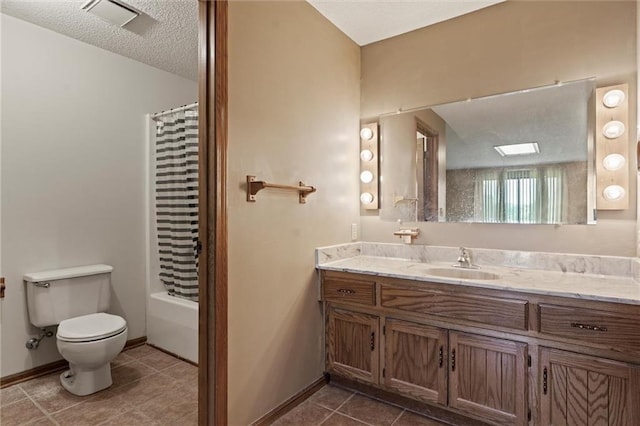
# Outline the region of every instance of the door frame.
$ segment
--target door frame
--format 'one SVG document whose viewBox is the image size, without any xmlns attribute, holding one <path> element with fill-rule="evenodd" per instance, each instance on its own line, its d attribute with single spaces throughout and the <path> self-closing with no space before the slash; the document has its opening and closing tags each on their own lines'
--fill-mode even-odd
<svg viewBox="0 0 640 426">
<path fill-rule="evenodd" d="M 199 425 L 227 425 L 227 301 L 228 276 L 227 269 L 227 132 L 227 0 L 198 0 L 199 6 L 198 78 L 199 122 L 199 233 L 202 249 L 200 254 L 199 277 L 198 421 Z"/>
</svg>

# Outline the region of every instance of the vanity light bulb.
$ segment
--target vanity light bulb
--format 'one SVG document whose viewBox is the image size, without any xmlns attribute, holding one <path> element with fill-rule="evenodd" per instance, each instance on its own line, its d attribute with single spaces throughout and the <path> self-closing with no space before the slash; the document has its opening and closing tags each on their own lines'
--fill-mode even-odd
<svg viewBox="0 0 640 426">
<path fill-rule="evenodd" d="M 610 201 L 614 201 L 622 199 L 625 195 L 625 189 L 618 185 L 608 185 L 603 191 L 603 196 L 605 200 Z"/>
<path fill-rule="evenodd" d="M 373 181 L 373 177 L 374 177 L 372 172 L 367 170 L 368 171 L 364 171 L 360 174 L 360 178 L 361 182 L 365 183 L 369 183 Z"/>
<path fill-rule="evenodd" d="M 366 192 L 361 194 L 360 199 L 363 204 L 370 204 L 372 203 L 374 198 L 372 193 Z"/>
<path fill-rule="evenodd" d="M 625 95 L 623 91 L 618 89 L 614 89 L 605 93 L 603 99 L 603 103 L 606 107 L 610 108 L 614 108 L 619 106 L 623 103 L 625 99 Z"/>
<path fill-rule="evenodd" d="M 362 161 L 371 161 L 373 158 L 373 152 L 370 150 L 366 149 L 362 151 L 361 150 L 360 157 Z"/>
<path fill-rule="evenodd" d="M 625 157 L 619 154 L 615 153 L 614 154 L 610 154 L 606 156 L 603 160 L 603 166 L 606 170 L 611 171 L 615 171 L 621 169 L 625 164 Z"/>
<path fill-rule="evenodd" d="M 367 127 L 365 127 L 361 129 L 360 133 L 360 137 L 365 140 L 371 140 L 373 137 L 373 130 Z"/>
<path fill-rule="evenodd" d="M 622 122 L 618 121 L 609 121 L 603 128 L 603 134 L 606 138 L 610 139 L 614 139 L 620 137 L 625 131 L 625 126 Z"/>
</svg>

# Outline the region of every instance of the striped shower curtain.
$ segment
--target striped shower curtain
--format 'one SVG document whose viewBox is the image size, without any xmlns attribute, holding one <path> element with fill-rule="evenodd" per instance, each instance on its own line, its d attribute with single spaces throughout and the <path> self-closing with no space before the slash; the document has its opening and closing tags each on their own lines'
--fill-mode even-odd
<svg viewBox="0 0 640 426">
<path fill-rule="evenodd" d="M 198 113 L 197 109 L 169 113 L 158 119 L 156 126 L 156 155 L 155 178 L 156 219 L 159 249 L 160 271 L 160 278 L 170 294 L 194 301 L 198 301 L 198 123 Z"/>
</svg>

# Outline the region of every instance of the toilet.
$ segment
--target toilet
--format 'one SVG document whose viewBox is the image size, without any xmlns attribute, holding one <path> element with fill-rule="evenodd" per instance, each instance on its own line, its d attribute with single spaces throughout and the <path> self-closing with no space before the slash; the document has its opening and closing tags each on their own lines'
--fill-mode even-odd
<svg viewBox="0 0 640 426">
<path fill-rule="evenodd" d="M 127 323 L 121 316 L 105 313 L 110 304 L 110 282 L 112 266 L 100 264 L 25 274 L 27 301 L 30 322 L 36 327 L 43 328 L 58 325 L 56 337 L 58 350 L 64 359 L 69 362 L 69 369 L 60 375 L 61 385 L 71 393 L 80 396 L 88 395 L 110 387 L 112 383 L 110 362 L 122 351 L 127 339 Z"/>
</svg>

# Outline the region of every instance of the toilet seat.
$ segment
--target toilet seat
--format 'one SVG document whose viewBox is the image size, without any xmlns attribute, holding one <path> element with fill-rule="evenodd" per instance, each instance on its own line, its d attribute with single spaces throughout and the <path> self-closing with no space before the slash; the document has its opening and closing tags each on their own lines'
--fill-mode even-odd
<svg viewBox="0 0 640 426">
<path fill-rule="evenodd" d="M 126 322 L 122 317 L 105 313 L 97 313 L 86 315 L 65 320 L 60 323 L 57 332 L 57 339 L 68 342 L 87 342 L 105 339 L 121 333 L 126 330 Z"/>
</svg>

